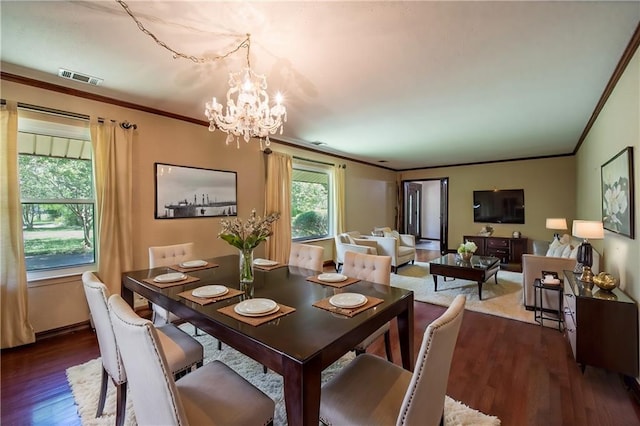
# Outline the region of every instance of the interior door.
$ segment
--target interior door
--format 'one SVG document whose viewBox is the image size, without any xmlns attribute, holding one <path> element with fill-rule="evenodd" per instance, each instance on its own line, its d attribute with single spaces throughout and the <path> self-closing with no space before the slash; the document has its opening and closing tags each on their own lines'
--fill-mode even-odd
<svg viewBox="0 0 640 426">
<path fill-rule="evenodd" d="M 440 236 L 441 234 L 440 243 L 440 251 L 442 255 L 448 252 L 448 178 L 442 178 L 440 181 Z"/>
<path fill-rule="evenodd" d="M 422 195 L 422 185 L 417 183 L 407 183 L 407 194 L 406 229 L 406 233 L 415 236 L 417 241 L 419 239 L 421 234 L 420 225 L 420 210 Z"/>
</svg>

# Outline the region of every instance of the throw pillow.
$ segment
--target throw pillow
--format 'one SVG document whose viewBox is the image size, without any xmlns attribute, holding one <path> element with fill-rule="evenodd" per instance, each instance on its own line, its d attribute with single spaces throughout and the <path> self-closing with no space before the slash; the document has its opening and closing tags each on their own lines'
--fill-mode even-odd
<svg viewBox="0 0 640 426">
<path fill-rule="evenodd" d="M 578 249 L 579 246 L 575 246 L 571 251 L 569 258 L 576 259 L 577 259 L 577 255 Z"/>
<path fill-rule="evenodd" d="M 384 235 L 386 237 L 390 237 L 395 239 L 396 245 L 396 249 L 399 247 L 400 243 L 399 233 L 396 231 L 393 231 L 389 232 L 385 232 Z"/>
<path fill-rule="evenodd" d="M 547 251 L 546 256 L 554 256 L 554 254 L 556 250 L 561 244 L 559 240 L 554 238 L 554 239 L 550 245 L 549 246 Z"/>
</svg>

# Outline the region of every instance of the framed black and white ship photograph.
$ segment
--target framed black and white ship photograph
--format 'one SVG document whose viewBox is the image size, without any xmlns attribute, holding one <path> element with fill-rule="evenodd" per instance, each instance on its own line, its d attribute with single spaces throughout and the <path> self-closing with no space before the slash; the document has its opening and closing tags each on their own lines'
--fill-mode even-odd
<svg viewBox="0 0 640 426">
<path fill-rule="evenodd" d="M 155 219 L 195 218 L 227 216 L 237 216 L 237 173 L 233 172 L 159 163 L 155 163 Z"/>
</svg>

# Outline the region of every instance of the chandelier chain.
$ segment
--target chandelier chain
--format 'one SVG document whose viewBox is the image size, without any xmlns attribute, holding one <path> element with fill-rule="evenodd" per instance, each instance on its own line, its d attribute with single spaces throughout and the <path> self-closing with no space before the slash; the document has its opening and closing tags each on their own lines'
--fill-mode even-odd
<svg viewBox="0 0 640 426">
<path fill-rule="evenodd" d="M 155 34 L 148 30 L 134 14 L 126 3 L 122 0 L 115 0 L 135 22 L 140 30 L 145 34 L 150 37 L 160 46 L 172 53 L 174 59 L 181 58 L 187 59 L 197 63 L 215 62 L 224 59 L 233 54 L 245 46 L 247 49 L 247 62 L 249 65 L 250 34 L 246 34 L 246 38 L 243 40 L 234 48 L 227 53 L 210 58 L 200 57 L 183 53 L 176 50 L 169 46 L 163 41 L 158 38 Z"/>
</svg>

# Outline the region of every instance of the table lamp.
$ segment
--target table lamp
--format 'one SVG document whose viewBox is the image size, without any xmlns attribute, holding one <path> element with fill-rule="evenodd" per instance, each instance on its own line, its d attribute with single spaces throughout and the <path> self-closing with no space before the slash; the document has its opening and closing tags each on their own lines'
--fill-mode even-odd
<svg viewBox="0 0 640 426">
<path fill-rule="evenodd" d="M 565 218 L 547 218 L 546 221 L 546 227 L 547 229 L 556 230 L 566 230 L 567 228 L 567 223 Z M 560 235 L 558 232 L 554 233 L 554 238 L 558 240 L 560 240 Z"/>
<path fill-rule="evenodd" d="M 604 232 L 603 223 L 599 221 L 573 220 L 572 233 L 575 237 L 583 238 L 583 243 L 578 247 L 577 256 L 577 262 L 583 265 L 583 269 L 581 277 L 579 279 L 585 282 L 592 282 L 593 276 L 591 269 L 593 261 L 593 250 L 591 245 L 588 240 L 591 239 L 604 239 Z"/>
</svg>

